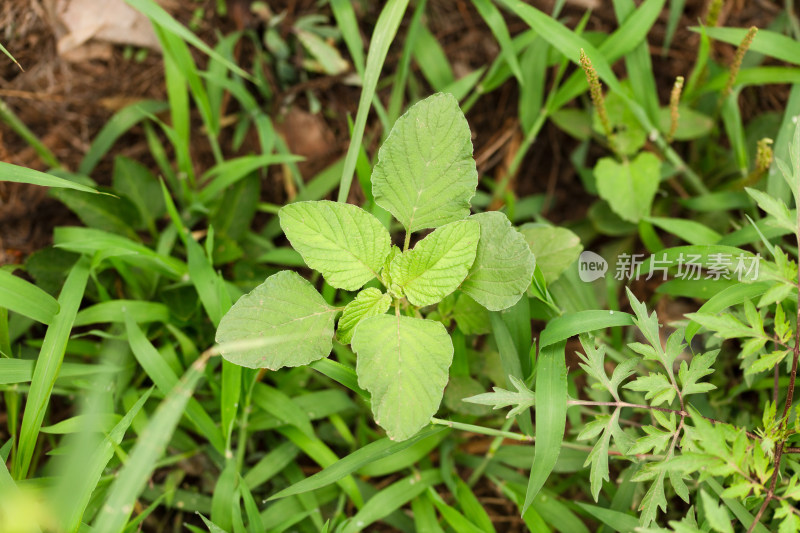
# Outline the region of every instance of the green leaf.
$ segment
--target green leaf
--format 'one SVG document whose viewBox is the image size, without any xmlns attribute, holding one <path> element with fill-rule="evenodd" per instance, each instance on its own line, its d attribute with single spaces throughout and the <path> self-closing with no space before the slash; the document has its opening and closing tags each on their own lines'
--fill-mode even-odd
<svg viewBox="0 0 800 533">
<path fill-rule="evenodd" d="M 6 181 L 31 184 L 41 186 L 71 189 L 78 191 L 93 193 L 99 193 L 94 189 L 75 182 L 35 170 L 3 162 L 0 162 L 0 181 Z"/>
<path fill-rule="evenodd" d="M 475 260 L 466 278 L 461 285 L 461 290 L 483 306 L 492 311 L 499 311 L 512 306 L 520 299 L 531 283 L 535 264 L 535 258 L 523 235 L 513 227 L 505 214 L 495 211 L 472 215 L 470 219 L 480 223 L 480 237 Z"/>
<path fill-rule="evenodd" d="M 448 377 L 448 372 L 453 356 L 453 347 L 450 337 L 443 325 L 438 322 L 403 316 L 380 315 L 366 319 L 357 325 L 351 344 L 357 355 L 358 384 L 372 394 L 372 409 L 376 422 L 387 431 L 387 435 L 393 440 L 407 440 L 429 423 L 439 406 Z"/>
<path fill-rule="evenodd" d="M 713 530 L 720 533 L 733 533 L 733 529 L 731 526 L 731 519 L 725 507 L 719 505 L 706 491 L 701 489 L 700 492 L 706 519 Z"/>
<path fill-rule="evenodd" d="M 562 315 L 551 320 L 541 334 L 540 339 L 540 346 L 544 347 L 567 339 L 575 335 L 609 327 L 622 326 L 628 326 L 633 324 L 633 318 L 629 313 L 601 310 L 587 310 Z"/>
<path fill-rule="evenodd" d="M 334 320 L 338 310 L 329 306 L 309 282 L 296 273 L 289 271 L 282 271 L 268 278 L 251 292 L 241 297 L 221 319 L 216 335 L 216 343 L 223 345 L 220 349 L 222 356 L 233 363 L 252 368 L 266 368 L 273 370 L 286 366 L 292 367 L 307 364 L 325 357 L 331 352 Z M 227 343 L 241 343 L 241 345 L 223 346 Z"/>
<path fill-rule="evenodd" d="M 389 273 L 393 284 L 399 285 L 410 302 L 417 306 L 427 306 L 438 302 L 458 288 L 475 260 L 476 251 L 480 236 L 480 224 L 471 220 L 464 220 L 448 224 L 437 229 L 416 244 L 415 248 L 395 257 L 391 264 Z"/>
<path fill-rule="evenodd" d="M 686 361 L 682 361 L 679 371 L 678 377 L 682 387 L 681 393 L 683 397 L 692 394 L 707 392 L 716 388 L 715 386 L 709 383 L 698 383 L 699 380 L 708 375 L 713 373 L 714 371 L 711 367 L 715 361 L 719 350 L 695 355 L 692 359 L 690 364 L 687 366 Z"/>
<path fill-rule="evenodd" d="M 147 227 L 155 229 L 155 220 L 161 217 L 165 212 L 165 206 L 159 181 L 144 165 L 124 156 L 118 156 L 114 159 L 113 180 L 113 187 L 115 191 L 122 194 L 130 200 L 136 207 L 142 220 L 146 223 Z"/>
<path fill-rule="evenodd" d="M 339 341 L 344 344 L 348 344 L 351 342 L 356 325 L 362 320 L 374 316 L 384 314 L 389 308 L 391 304 L 391 296 L 381 293 L 381 291 L 375 288 L 366 288 L 359 293 L 354 300 L 347 304 L 339 321 L 337 327 L 337 336 Z"/>
<path fill-rule="evenodd" d="M 713 119 L 706 115 L 700 112 L 683 105 L 679 105 L 678 110 L 678 119 L 677 128 L 674 134 L 673 139 L 680 141 L 684 141 L 696 139 L 709 135 L 714 125 Z M 665 134 L 669 132 L 671 128 L 672 118 L 672 110 L 668 107 L 661 107 L 658 112 L 657 123 L 661 132 Z"/>
<path fill-rule="evenodd" d="M 108 195 L 87 195 L 78 191 L 67 189 L 54 189 L 49 193 L 62 202 L 81 219 L 86 226 L 109 231 L 129 238 L 133 240 L 139 240 L 133 228 L 139 225 L 140 219 L 136 208 L 131 201 L 123 197 L 115 197 Z"/>
<path fill-rule="evenodd" d="M 776 351 L 761 357 L 754 363 L 745 369 L 745 375 L 754 374 L 765 371 L 770 370 L 784 359 L 789 352 L 785 350 Z"/>
<path fill-rule="evenodd" d="M 320 272 L 331 286 L 347 290 L 358 290 L 368 281 L 377 276 L 390 249 L 391 244 L 390 235 L 383 225 L 371 214 L 354 205 L 327 201 L 309 201 L 293 203 L 282 207 L 279 213 L 281 226 L 292 245 L 302 256 L 308 266 Z"/>
<path fill-rule="evenodd" d="M 536 391 L 537 401 L 535 411 L 536 419 L 534 457 L 526 492 L 523 514 L 531 505 L 555 466 L 560 452 L 566 425 L 567 395 L 567 372 L 565 358 L 565 341 L 541 348 L 536 369 Z"/>
<path fill-rule="evenodd" d="M 796 219 L 792 217 L 788 208 L 784 202 L 765 193 L 756 189 L 749 188 L 745 188 L 746 192 L 755 200 L 761 209 L 775 218 L 773 224 L 788 230 L 794 233 L 798 232 Z"/>
<path fill-rule="evenodd" d="M 520 231 L 524 236 L 534 255 L 538 266 L 541 270 L 548 284 L 556 280 L 571 264 L 577 260 L 583 249 L 580 238 L 571 231 L 565 228 L 528 224 L 521 226 Z"/>
<path fill-rule="evenodd" d="M 5 270 L 0 270 L 0 306 L 45 324 L 51 324 L 60 309 L 58 302 L 50 295 L 35 285 Z M 12 353 L 4 355 L 11 357 Z"/>
<path fill-rule="evenodd" d="M 650 400 L 653 406 L 657 406 L 662 403 L 668 404 L 672 402 L 677 392 L 673 387 L 668 378 L 664 374 L 658 373 L 651 373 L 646 376 L 641 376 L 632 382 L 624 386 L 625 388 L 636 391 L 646 392 L 645 399 Z"/>
<path fill-rule="evenodd" d="M 453 316 L 459 329 L 466 335 L 475 335 L 489 333 L 491 330 L 489 313 L 486 309 L 467 294 L 461 294 L 453 307 Z"/>
<path fill-rule="evenodd" d="M 470 199 L 474 196 L 478 182 L 476 166 L 472 156 L 471 130 L 453 95 L 437 93 L 411 107 L 395 124 L 380 150 L 372 176 L 373 193 L 376 203 L 393 214 L 409 233 L 426 228 L 435 228 L 454 221 L 464 219 L 469 215 Z"/>
<path fill-rule="evenodd" d="M 523 381 L 512 375 L 508 375 L 509 380 L 518 392 L 509 391 L 500 387 L 493 387 L 493 392 L 480 394 L 462 399 L 463 401 L 475 404 L 490 406 L 496 409 L 507 407 L 514 406 L 505 418 L 511 418 L 523 412 L 527 409 L 535 405 L 535 394 L 527 387 Z"/>
<path fill-rule="evenodd" d="M 329 485 L 360 469 L 377 461 L 394 455 L 431 436 L 442 432 L 445 428 L 433 427 L 403 442 L 394 442 L 386 438 L 380 439 L 368 444 L 313 475 L 282 490 L 268 499 L 273 500 L 319 489 Z"/>
<path fill-rule="evenodd" d="M 602 158 L 595 167 L 595 173 L 599 195 L 609 203 L 613 211 L 622 218 L 630 222 L 637 222 L 650 214 L 651 206 L 660 182 L 660 161 L 654 154 L 647 152 L 642 152 L 632 160 L 620 163 L 611 158 Z"/>
</svg>

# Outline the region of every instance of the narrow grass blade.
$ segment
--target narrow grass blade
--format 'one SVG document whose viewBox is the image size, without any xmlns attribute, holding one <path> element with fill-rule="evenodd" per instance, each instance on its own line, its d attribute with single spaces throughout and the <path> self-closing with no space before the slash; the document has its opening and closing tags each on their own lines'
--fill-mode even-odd
<svg viewBox="0 0 800 533">
<path fill-rule="evenodd" d="M 656 122 L 659 109 L 658 94 L 650 54 L 649 44 L 646 37 L 624 58 L 629 78 L 637 81 L 631 85 L 636 101 L 642 105 L 651 121 Z M 614 11 L 621 24 L 637 10 L 633 0 L 614 0 Z M 665 0 L 649 4 L 652 9 L 658 8 L 659 12 L 663 10 Z"/>
<path fill-rule="evenodd" d="M 356 15 L 351 1 L 347 0 L 331 0 L 330 5 L 340 31 L 353 61 L 357 73 L 363 77 L 365 67 L 363 45 Z"/>
<path fill-rule="evenodd" d="M 648 217 L 646 220 L 650 223 L 672 234 L 677 236 L 688 243 L 694 245 L 709 245 L 717 243 L 722 237 L 719 233 L 698 222 L 688 219 L 671 218 L 661 217 Z"/>
<path fill-rule="evenodd" d="M 713 314 L 718 313 L 731 306 L 740 304 L 746 300 L 751 300 L 764 294 L 774 283 L 768 282 L 745 283 L 738 283 L 717 293 L 700 307 L 696 313 Z M 694 336 L 701 327 L 697 322 L 691 321 L 687 326 L 685 332 L 685 337 L 687 342 L 691 342 Z"/>
<path fill-rule="evenodd" d="M 41 186 L 72 189 L 85 192 L 94 193 L 99 193 L 94 189 L 69 180 L 31 169 L 10 164 L 11 163 L 0 162 L 0 181 L 5 181 L 31 184 Z"/>
<path fill-rule="evenodd" d="M 120 137 L 133 126 L 148 116 L 163 111 L 169 107 L 165 102 L 150 100 L 143 100 L 122 109 L 113 115 L 98 133 L 80 164 L 77 172 L 88 176 L 116 141 Z"/>
<path fill-rule="evenodd" d="M 134 405 L 90 454 L 86 454 L 87 461 L 73 462 L 68 466 L 68 471 L 62 474 L 63 483 L 59 487 L 59 491 L 56 495 L 56 500 L 59 504 L 60 521 L 64 531 L 78 531 L 84 513 L 92 495 L 96 488 L 104 470 L 134 419 L 149 398 L 152 392 L 152 388 L 143 393 Z"/>
<path fill-rule="evenodd" d="M 448 524 L 456 531 L 463 533 L 487 533 L 493 529 L 482 529 L 478 527 L 456 509 L 446 504 L 442 498 L 434 490 L 429 490 L 429 495 L 436 508 Z"/>
<path fill-rule="evenodd" d="M 728 498 L 721 498 L 721 499 L 743 526 L 743 529 L 751 526 L 754 519 L 752 515 L 743 504 L 736 500 Z M 709 478 L 705 482 L 716 494 L 720 498 L 724 488 L 713 478 Z M 752 530 L 757 533 L 768 533 L 768 529 L 763 525 L 759 521 Z"/>
<path fill-rule="evenodd" d="M 774 31 L 763 29 L 757 33 L 750 46 L 749 50 L 767 55 L 792 64 L 800 65 L 800 42 Z M 746 28 L 705 27 L 705 33 L 713 39 L 725 42 L 738 46 L 749 30 Z M 701 27 L 690 27 L 690 31 L 701 32 Z"/>
<path fill-rule="evenodd" d="M 0 52 L 1 52 L 5 55 L 23 71 L 25 71 L 24 70 L 20 64 L 12 54 L 1 44 L 0 45 Z"/>
<path fill-rule="evenodd" d="M 158 461 L 164 453 L 171 438 L 198 383 L 204 375 L 204 369 L 208 359 L 207 355 L 197 359 L 167 395 L 150 420 L 131 451 L 127 461 L 120 471 L 110 488 L 108 495 L 93 525 L 95 531 L 114 533 L 121 531 L 125 526 L 138 496 L 145 487 Z"/>
<path fill-rule="evenodd" d="M 427 4 L 427 0 L 420 0 L 415 7 L 409 23 L 403 46 L 403 51 L 399 62 L 395 70 L 395 76 L 392 85 L 392 89 L 388 106 L 388 123 L 393 124 L 401 114 L 403 103 L 403 99 L 407 86 L 412 56 L 422 24 L 422 17 L 425 11 Z M 382 133 L 384 138 L 388 135 L 388 131 Z"/>
<path fill-rule="evenodd" d="M 550 321 L 540 336 L 540 348 L 544 348 L 566 340 L 573 336 L 583 333 L 611 327 L 633 325 L 633 318 L 629 313 L 601 310 L 585 310 L 560 316 Z"/>
<path fill-rule="evenodd" d="M 39 322 L 49 325 L 59 310 L 59 303 L 44 290 L 5 270 L 0 270 L 0 306 L 33 319 Z"/>
<path fill-rule="evenodd" d="M 3 100 L 0 100 L 0 121 L 4 122 L 29 145 L 32 147 L 42 161 L 48 166 L 52 168 L 57 168 L 62 166 L 53 153 L 18 117 Z"/>
<path fill-rule="evenodd" d="M 377 521 L 387 516 L 434 485 L 441 482 L 441 473 L 437 470 L 425 470 L 398 481 L 380 491 L 367 501 L 363 508 L 353 516 L 343 529 L 341 533 L 355 533 L 362 530 Z"/>
<path fill-rule="evenodd" d="M 134 322 L 132 317 L 127 317 L 125 322 L 128 339 L 131 349 L 136 359 L 159 390 L 166 395 L 178 386 L 179 380 L 164 358 L 146 337 L 139 326 Z M 184 403 L 188 404 L 185 409 L 187 417 L 194 423 L 198 430 L 214 447 L 218 451 L 222 452 L 225 448 L 219 428 L 197 400 L 193 398 L 187 398 Z"/>
<path fill-rule="evenodd" d="M 521 362 L 521 356 L 518 352 L 514 340 L 500 312 L 490 312 L 490 317 L 493 335 L 497 344 L 500 355 L 503 371 L 506 376 L 506 383 L 508 387 L 512 387 L 511 377 L 515 377 L 523 381 L 527 378 L 523 373 Z M 516 417 L 521 430 L 527 435 L 534 433 L 529 410 L 525 411 Z"/>
<path fill-rule="evenodd" d="M 791 139 L 796 127 L 796 118 L 800 113 L 800 82 L 792 86 L 784 112 L 783 117 L 777 137 L 774 144 L 774 159 L 777 160 L 789 161 L 789 148 Z M 770 167 L 767 179 L 767 191 L 771 196 L 782 199 L 788 204 L 793 196 L 777 165 L 773 163 Z"/>
<path fill-rule="evenodd" d="M 293 426 L 287 426 L 279 429 L 279 432 L 290 440 L 313 460 L 325 469 L 335 464 L 340 460 L 336 454 L 324 443 L 315 437 L 311 438 L 306 435 Z M 335 480 L 356 507 L 361 508 L 363 501 L 361 494 L 353 478 L 347 472 Z M 305 490 L 294 494 L 302 494 L 308 491 Z"/>
<path fill-rule="evenodd" d="M 290 442 L 284 442 L 272 449 L 250 469 L 244 477 L 244 482 L 250 490 L 254 490 L 271 479 L 290 463 L 294 461 L 300 451 L 295 445 Z"/>
<path fill-rule="evenodd" d="M 125 323 L 127 316 L 139 323 L 158 322 L 167 323 L 170 315 L 168 306 L 158 302 L 149 302 L 133 300 L 112 300 L 106 302 L 102 302 L 81 310 L 76 317 L 74 326 L 81 326 L 102 323 Z"/>
<path fill-rule="evenodd" d="M 73 267 L 64 284 L 58 300 L 60 308 L 47 330 L 36 364 L 21 424 L 18 450 L 14 458 L 13 470 L 16 479 L 23 479 L 27 476 L 39 433 L 56 379 L 63 359 L 68 339 L 87 284 L 89 273 L 89 258 L 81 258 Z"/>
<path fill-rule="evenodd" d="M 601 522 L 615 531 L 622 533 L 635 533 L 639 526 L 639 521 L 634 517 L 625 513 L 602 507 L 581 502 L 576 502 L 579 507 Z"/>
<path fill-rule="evenodd" d="M 681 17 L 685 4 L 685 0 L 670 0 L 668 19 L 662 46 L 662 55 L 666 56 L 671 45 L 672 39 Z"/>
<path fill-rule="evenodd" d="M 541 348 L 536 373 L 536 399 L 535 412 L 536 416 L 534 457 L 526 492 L 525 500 L 522 510 L 523 515 L 533 502 L 555 466 L 559 455 L 566 425 L 567 396 L 567 373 L 565 357 L 565 340 Z"/>
<path fill-rule="evenodd" d="M 445 428 L 430 428 L 425 430 L 408 440 L 397 442 L 384 438 L 370 443 L 332 464 L 323 470 L 285 489 L 270 497 L 269 501 L 315 490 L 331 484 L 369 464 L 402 451 L 410 447 L 414 444 L 431 436 L 442 432 Z"/>
<path fill-rule="evenodd" d="M 500 45 L 501 51 L 512 72 L 517 79 L 520 85 L 524 86 L 524 80 L 519 62 L 510 35 L 509 31 L 500 11 L 492 4 L 490 0 L 473 0 L 473 4 L 476 8 L 481 16 L 489 27 Z"/>
<path fill-rule="evenodd" d="M 145 15 L 154 23 L 162 27 L 168 32 L 177 36 L 203 52 L 207 55 L 226 65 L 230 70 L 243 77 L 251 81 L 254 81 L 253 77 L 235 64 L 218 53 L 206 44 L 194 33 L 178 22 L 153 0 L 126 0 L 127 3 Z"/>
<path fill-rule="evenodd" d="M 345 161 L 340 183 L 338 202 L 346 202 L 348 197 L 357 160 L 362 141 L 367 118 L 384 61 L 390 45 L 393 40 L 408 4 L 408 0 L 389 0 L 383 8 L 376 24 L 367 58 L 362 91 L 358 107 L 355 124 Z"/>
</svg>

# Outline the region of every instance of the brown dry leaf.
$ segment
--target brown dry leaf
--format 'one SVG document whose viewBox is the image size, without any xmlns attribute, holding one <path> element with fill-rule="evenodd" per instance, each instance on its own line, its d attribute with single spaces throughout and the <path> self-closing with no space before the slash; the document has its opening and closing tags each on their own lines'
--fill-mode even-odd
<svg viewBox="0 0 800 533">
<path fill-rule="evenodd" d="M 102 58 L 110 54 L 109 43 L 124 44 L 160 50 L 160 46 L 149 20 L 122 0 L 106 0 L 102 2 L 95 0 L 57 0 L 56 8 L 60 23 L 66 28 L 67 33 L 58 40 L 57 47 L 59 55 L 70 61 L 82 61 L 92 58 Z"/>
</svg>

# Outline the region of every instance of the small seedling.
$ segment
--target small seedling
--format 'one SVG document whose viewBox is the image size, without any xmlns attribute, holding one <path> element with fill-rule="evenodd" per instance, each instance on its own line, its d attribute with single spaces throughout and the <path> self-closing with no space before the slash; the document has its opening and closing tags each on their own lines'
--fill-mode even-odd
<svg viewBox="0 0 800 533">
<path fill-rule="evenodd" d="M 381 149 L 371 179 L 375 203 L 390 212 L 406 230 L 402 249 L 392 244 L 390 232 L 375 216 L 357 206 L 327 201 L 298 202 L 282 207 L 279 214 L 282 229 L 308 266 L 320 272 L 328 284 L 338 289 L 360 292 L 345 307 L 330 306 L 309 282 L 293 271 L 278 272 L 237 302 L 222 320 L 217 331 L 218 343 L 264 339 L 262 346 L 244 350 L 222 350 L 223 357 L 237 365 L 274 370 L 308 364 L 328 356 L 335 336 L 340 343 L 350 344 L 357 357 L 358 384 L 372 394 L 372 410 L 376 421 L 393 440 L 407 440 L 424 427 L 439 408 L 453 356 L 453 343 L 444 324 L 426 317 L 426 309 L 458 290 L 492 312 L 514 306 L 531 283 L 536 261 L 525 239 L 502 212 L 490 212 L 470 215 L 470 203 L 478 183 L 469 126 L 454 96 L 437 93 L 412 107 L 398 120 Z M 434 230 L 410 248 L 412 234 L 429 229 Z"/>
</svg>

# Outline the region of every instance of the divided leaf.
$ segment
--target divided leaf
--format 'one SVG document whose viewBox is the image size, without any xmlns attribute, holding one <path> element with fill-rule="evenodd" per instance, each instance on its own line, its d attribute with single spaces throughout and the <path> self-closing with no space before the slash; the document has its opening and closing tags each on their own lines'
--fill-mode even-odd
<svg viewBox="0 0 800 533">
<path fill-rule="evenodd" d="M 372 278 L 377 277 L 390 250 L 391 240 L 388 231 L 373 215 L 354 205 L 327 201 L 306 201 L 285 205 L 279 212 L 281 227 L 294 248 L 299 252 L 308 266 L 320 272 L 331 286 L 347 290 L 357 290 Z"/>
<path fill-rule="evenodd" d="M 629 162 L 620 163 L 611 158 L 603 158 L 599 161 L 594 170 L 597 181 L 597 186 L 600 197 L 607 201 L 614 212 L 623 219 L 634 223 L 649 215 L 652 203 L 660 183 L 660 161 L 655 155 L 649 152 L 642 152 Z"/>
<path fill-rule="evenodd" d="M 438 302 L 457 289 L 466 276 L 475 259 L 480 233 L 480 226 L 476 221 L 465 220 L 448 224 L 437 229 L 416 244 L 415 248 L 395 257 L 390 266 L 390 277 L 392 282 L 400 286 L 410 302 L 417 306 L 427 306 Z"/>
<path fill-rule="evenodd" d="M 478 244 L 475 260 L 466 278 L 461 285 L 461 290 L 483 306 L 492 311 L 499 311 L 512 306 L 520 299 L 531 283 L 535 264 L 535 258 L 523 235 L 513 227 L 504 213 L 494 211 L 474 215 L 469 218 L 480 223 L 480 240 Z"/>
<path fill-rule="evenodd" d="M 273 371 L 285 366 L 293 367 L 307 364 L 325 357 L 331 352 L 334 321 L 338 310 L 328 305 L 312 285 L 297 273 L 290 271 L 283 271 L 269 277 L 251 292 L 241 297 L 221 319 L 216 335 L 217 344 L 241 343 L 241 346 L 222 346 L 221 353 L 222 357 L 235 364 L 251 368 L 267 368 Z"/>
<path fill-rule="evenodd" d="M 392 440 L 405 440 L 413 436 L 428 423 L 439 407 L 448 378 L 448 372 L 453 356 L 453 346 L 449 335 L 441 323 L 417 318 L 393 315 L 380 315 L 363 320 L 356 327 L 351 345 L 357 356 L 357 366 L 358 384 L 372 394 L 372 410 L 376 421 Z"/>
<path fill-rule="evenodd" d="M 472 155 L 471 131 L 457 101 L 451 94 L 437 93 L 416 104 L 398 119 L 380 150 L 372 176 L 373 193 L 376 203 L 393 214 L 409 232 L 442 226 L 447 223 L 466 218 L 469 214 L 470 202 L 476 191 L 478 180 L 476 165 Z"/>
<path fill-rule="evenodd" d="M 391 296 L 381 293 L 381 291 L 375 288 L 366 288 L 359 293 L 354 300 L 347 304 L 339 321 L 337 327 L 337 336 L 340 342 L 347 345 L 351 342 L 356 325 L 362 320 L 374 316 L 384 314 L 389 308 L 391 304 Z"/>
</svg>

